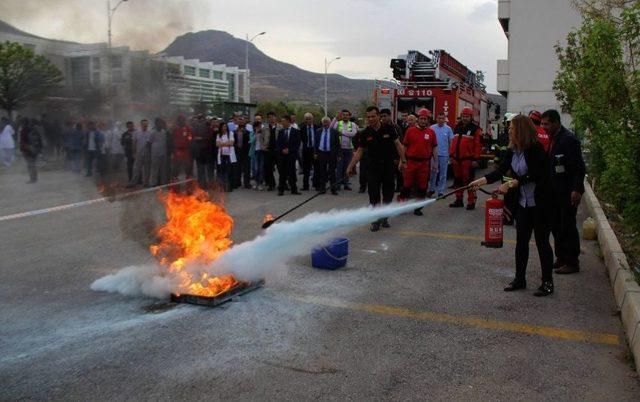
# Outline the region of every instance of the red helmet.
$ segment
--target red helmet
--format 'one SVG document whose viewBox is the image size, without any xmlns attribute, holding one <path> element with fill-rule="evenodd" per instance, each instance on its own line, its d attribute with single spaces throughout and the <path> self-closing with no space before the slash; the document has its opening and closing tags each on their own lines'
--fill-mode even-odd
<svg viewBox="0 0 640 402">
<path fill-rule="evenodd" d="M 470 107 L 464 107 L 462 110 L 461 115 L 464 115 L 473 116 L 473 109 Z"/>
<path fill-rule="evenodd" d="M 425 117 L 430 118 L 432 114 L 431 111 L 425 108 L 421 108 L 418 113 L 418 117 Z"/>
<path fill-rule="evenodd" d="M 528 117 L 532 120 L 539 122 L 541 122 L 541 117 L 542 117 L 540 112 L 536 110 L 531 110 L 528 115 Z"/>
</svg>

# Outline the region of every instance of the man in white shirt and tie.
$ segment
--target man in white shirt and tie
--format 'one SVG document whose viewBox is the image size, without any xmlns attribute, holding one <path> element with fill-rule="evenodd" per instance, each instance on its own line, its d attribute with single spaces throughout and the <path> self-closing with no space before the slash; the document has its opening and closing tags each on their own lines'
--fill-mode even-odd
<svg viewBox="0 0 640 402">
<path fill-rule="evenodd" d="M 315 189 L 318 190 L 318 176 L 315 167 L 315 134 L 319 126 L 313 123 L 314 118 L 311 113 L 305 113 L 304 117 L 304 121 L 300 128 L 302 147 L 302 157 L 303 179 L 303 191 L 309 190 L 309 181 L 312 168 L 314 169 L 313 183 L 312 184 Z"/>
<path fill-rule="evenodd" d="M 316 174 L 318 178 L 318 191 L 326 191 L 326 186 L 328 180 L 331 186 L 331 193 L 337 196 L 336 169 L 338 156 L 341 150 L 340 135 L 338 131 L 331 127 L 331 119 L 325 116 L 322 120 L 322 127 L 316 130 L 315 139 L 315 144 Z"/>
</svg>

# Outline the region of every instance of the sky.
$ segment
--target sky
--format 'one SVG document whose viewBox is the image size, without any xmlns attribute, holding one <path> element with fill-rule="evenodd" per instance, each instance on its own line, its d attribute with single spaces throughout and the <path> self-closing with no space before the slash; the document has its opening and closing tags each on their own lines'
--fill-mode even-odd
<svg viewBox="0 0 640 402">
<path fill-rule="evenodd" d="M 470 69 L 484 71 L 489 92 L 496 92 L 496 60 L 507 57 L 507 41 L 497 19 L 497 0 L 246 0 L 128 0 L 119 6 L 113 20 L 113 43 L 156 52 L 165 48 L 176 36 L 189 32 L 211 29 L 226 31 L 241 39 L 265 31 L 265 35 L 257 37 L 253 43 L 269 56 L 315 72 L 324 72 L 324 58 L 342 57 L 331 65 L 330 71 L 352 78 L 383 79 L 391 76 L 390 59 L 414 49 L 426 53 L 433 49 L 445 49 Z M 0 18 L 20 29 L 44 37 L 81 42 L 107 42 L 107 0 L 0 0 Z"/>
</svg>

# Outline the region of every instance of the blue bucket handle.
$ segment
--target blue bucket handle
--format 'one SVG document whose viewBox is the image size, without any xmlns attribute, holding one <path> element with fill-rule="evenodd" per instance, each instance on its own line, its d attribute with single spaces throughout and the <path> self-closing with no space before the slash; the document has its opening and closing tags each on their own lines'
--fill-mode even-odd
<svg viewBox="0 0 640 402">
<path fill-rule="evenodd" d="M 328 256 L 337 261 L 342 261 L 347 259 L 349 255 L 346 255 L 342 257 L 338 257 L 332 254 L 327 248 L 327 246 L 323 246 L 322 248 L 323 250 Z M 329 244 L 333 246 L 342 244 L 349 241 L 345 238 L 340 238 L 339 241 L 333 241 Z"/>
</svg>

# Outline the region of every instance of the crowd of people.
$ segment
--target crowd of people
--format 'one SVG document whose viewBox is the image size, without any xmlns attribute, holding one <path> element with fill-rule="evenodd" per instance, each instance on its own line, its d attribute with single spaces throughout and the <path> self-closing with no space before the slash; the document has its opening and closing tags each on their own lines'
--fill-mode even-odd
<svg viewBox="0 0 640 402">
<path fill-rule="evenodd" d="M 311 189 L 336 195 L 341 191 L 352 191 L 351 179 L 359 166 L 359 193 L 368 192 L 370 205 L 389 204 L 397 191 L 399 201 L 445 195 L 448 169 L 452 172 L 456 199 L 449 205 L 452 209 L 465 207 L 463 191 L 467 191 L 466 210 L 475 210 L 476 191 L 480 186 L 498 181 L 504 182 L 497 190 L 505 195 L 506 209 L 515 217 L 517 237 L 516 256 L 516 278 L 504 291 L 512 291 L 526 288 L 525 276 L 530 236 L 534 233 L 542 268 L 542 283 L 535 295 L 544 296 L 553 293 L 553 267 L 559 275 L 579 272 L 580 245 L 576 224 L 576 212 L 582 194 L 585 169 L 578 139 L 560 123 L 560 114 L 553 109 L 542 113 L 533 110 L 528 116 L 508 114 L 508 146 L 497 169 L 481 178 L 473 180 L 482 151 L 481 129 L 472 119 L 473 109 L 464 107 L 454 127 L 449 126 L 444 112 L 439 114 L 432 125 L 432 112 L 423 108 L 415 114 L 403 113 L 401 119 L 393 122 L 391 110 L 370 106 L 366 111 L 366 127 L 359 128 L 348 109 L 343 110 L 333 118 L 322 117 L 318 125 L 312 113 L 305 113 L 301 125 L 296 124 L 295 115 L 255 114 L 252 121 L 245 115 L 238 114 L 227 120 L 196 115 L 188 118 L 180 114 L 171 125 L 161 118 L 126 122 L 125 126 L 93 120 L 67 121 L 60 130 L 59 141 L 53 141 L 53 152 L 64 154 L 64 165 L 69 170 L 102 177 L 116 173 L 126 166 L 126 187 L 152 187 L 195 177 L 201 188 L 217 188 L 228 192 L 241 188 L 295 195 Z M 2 162 L 9 167 L 13 161 L 15 143 L 24 156 L 29 172 L 29 184 L 37 181 L 37 161 L 45 142 L 40 122 L 24 118 L 16 128 L 4 117 L 0 129 L 0 146 Z M 371 223 L 371 232 L 390 225 L 388 219 L 384 218 Z M 552 251 L 549 241 L 550 232 L 554 235 L 555 246 Z M 422 209 L 415 209 L 414 215 L 422 215 Z"/>
</svg>

